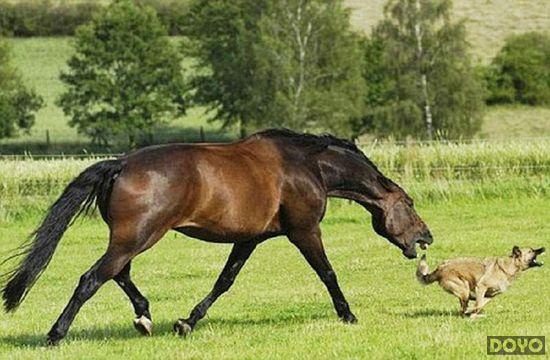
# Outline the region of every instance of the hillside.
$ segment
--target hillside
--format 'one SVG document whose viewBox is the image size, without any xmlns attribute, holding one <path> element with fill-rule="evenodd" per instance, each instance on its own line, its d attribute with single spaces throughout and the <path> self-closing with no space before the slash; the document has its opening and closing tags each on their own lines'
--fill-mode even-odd
<svg viewBox="0 0 550 360">
<path fill-rule="evenodd" d="M 534 30 L 541 31 L 550 31 L 550 0 L 454 0 L 454 14 L 456 19 L 465 19 L 469 40 L 472 45 L 472 53 L 481 61 L 488 62 L 499 50 L 507 36 Z M 351 21 L 354 27 L 368 33 L 372 27 L 382 18 L 385 0 L 345 0 L 346 4 L 353 9 Z"/>
</svg>

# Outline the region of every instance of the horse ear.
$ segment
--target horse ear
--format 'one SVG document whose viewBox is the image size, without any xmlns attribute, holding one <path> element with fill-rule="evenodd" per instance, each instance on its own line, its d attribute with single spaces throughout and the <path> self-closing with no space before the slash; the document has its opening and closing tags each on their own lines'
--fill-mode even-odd
<svg viewBox="0 0 550 360">
<path fill-rule="evenodd" d="M 515 257 L 520 257 L 521 255 L 521 251 L 519 247 L 518 246 L 514 246 L 512 250 L 512 256 Z"/>
</svg>

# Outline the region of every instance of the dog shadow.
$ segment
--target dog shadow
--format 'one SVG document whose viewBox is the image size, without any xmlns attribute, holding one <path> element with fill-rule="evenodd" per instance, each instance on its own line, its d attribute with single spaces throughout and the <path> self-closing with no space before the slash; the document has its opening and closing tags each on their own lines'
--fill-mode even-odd
<svg viewBox="0 0 550 360">
<path fill-rule="evenodd" d="M 194 330 L 200 332 L 202 328 L 212 326 L 222 329 L 231 329 L 236 327 L 257 326 L 269 326 L 279 323 L 303 324 L 315 320 L 328 318 L 326 312 L 319 310 L 319 312 L 306 314 L 293 312 L 272 317 L 248 318 L 207 317 L 199 322 Z M 70 330 L 68 335 L 62 342 L 62 344 L 70 344 L 74 342 L 84 341 L 89 342 L 97 342 L 109 340 L 116 341 L 120 341 L 140 338 L 147 339 L 135 330 L 129 321 L 122 324 L 113 324 L 106 326 L 100 326 L 84 329 L 78 329 Z M 0 344 L 21 348 L 47 348 L 46 333 L 35 334 L 37 333 L 27 334 L 9 335 L 0 338 Z M 165 336 L 170 334 L 174 334 L 173 327 L 176 319 L 171 320 L 167 320 L 154 321 L 154 329 L 152 338 Z"/>
<path fill-rule="evenodd" d="M 458 311 L 445 310 L 441 309 L 421 309 L 423 310 L 408 311 L 395 314 L 401 316 L 412 318 L 418 318 L 439 317 L 452 317 L 463 318 L 462 314 Z"/>
</svg>

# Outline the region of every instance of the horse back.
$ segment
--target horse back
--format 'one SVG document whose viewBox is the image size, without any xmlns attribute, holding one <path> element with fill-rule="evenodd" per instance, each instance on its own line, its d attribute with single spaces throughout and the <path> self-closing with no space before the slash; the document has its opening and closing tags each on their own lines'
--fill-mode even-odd
<svg viewBox="0 0 550 360">
<path fill-rule="evenodd" d="M 146 148 L 129 155 L 125 159 L 126 165 L 114 184 L 110 202 L 109 217 L 113 222 L 135 224 L 137 219 L 149 218 L 154 225 L 170 228 L 187 229 L 196 237 L 214 241 L 232 241 L 236 239 L 253 237 L 263 233 L 279 232 L 279 214 L 283 173 L 282 161 L 276 145 L 266 140 L 236 142 L 232 144 L 178 144 Z"/>
</svg>

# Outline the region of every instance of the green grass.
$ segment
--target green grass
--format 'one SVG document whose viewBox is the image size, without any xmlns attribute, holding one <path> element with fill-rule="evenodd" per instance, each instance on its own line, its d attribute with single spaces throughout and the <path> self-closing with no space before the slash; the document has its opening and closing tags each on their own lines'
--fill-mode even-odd
<svg viewBox="0 0 550 360">
<path fill-rule="evenodd" d="M 501 198 L 516 199 L 527 197 L 546 197 L 550 195 L 550 139 L 539 139 L 527 141 L 501 141 L 462 143 L 409 144 L 405 146 L 390 142 L 382 142 L 364 145 L 363 150 L 374 161 L 384 174 L 401 184 L 418 201 L 434 203 L 466 198 L 487 199 Z M 0 160 L 0 220 L 8 220 L 26 218 L 31 213 L 44 207 L 55 199 L 75 176 L 87 167 L 101 159 L 99 158 L 55 158 L 35 160 L 24 157 L 17 159 L 8 157 Z"/>
<path fill-rule="evenodd" d="M 421 287 L 414 278 L 416 262 L 404 259 L 399 250 L 373 233 L 368 215 L 358 206 L 332 202 L 323 225 L 324 240 L 327 252 L 339 277 L 340 284 L 359 320 L 357 325 L 346 325 L 338 321 L 324 287 L 293 246 L 284 237 L 267 241 L 254 253 L 231 290 L 219 300 L 189 338 L 183 340 L 172 335 L 171 326 L 178 317 L 186 316 L 192 307 L 209 291 L 229 252 L 229 246 L 205 243 L 170 233 L 154 248 L 138 257 L 134 262 L 133 277 L 150 301 L 155 325 L 153 338 L 143 338 L 133 329 L 131 305 L 114 283 L 107 284 L 83 308 L 62 345 L 54 349 L 44 349 L 44 336 L 66 303 L 79 277 L 104 252 L 108 229 L 96 219 L 79 222 L 68 231 L 51 264 L 19 310 L 13 315 L 0 315 L 0 354 L 8 358 L 72 359 L 77 358 L 217 358 L 411 358 L 480 358 L 485 356 L 487 335 L 550 335 L 550 290 L 546 285 L 550 270 L 545 267 L 528 271 L 518 279 L 507 292 L 486 307 L 486 317 L 473 321 L 458 316 L 458 301 L 435 286 Z M 432 267 L 444 259 L 460 256 L 507 255 L 513 245 L 547 246 L 550 235 L 547 210 L 550 206 L 549 198 L 534 199 L 479 201 L 460 200 L 434 205 L 418 203 L 419 212 L 430 226 L 437 240 L 427 254 Z M 13 248 L 33 229 L 40 216 L 36 215 L 17 221 L 0 223 L 0 252 Z"/>
<path fill-rule="evenodd" d="M 509 139 L 533 137 L 550 137 L 550 108 L 538 107 L 533 107 L 521 105 L 515 105 L 513 106 L 499 106 L 491 107 L 485 118 L 481 132 L 481 136 L 491 139 Z"/>
</svg>

